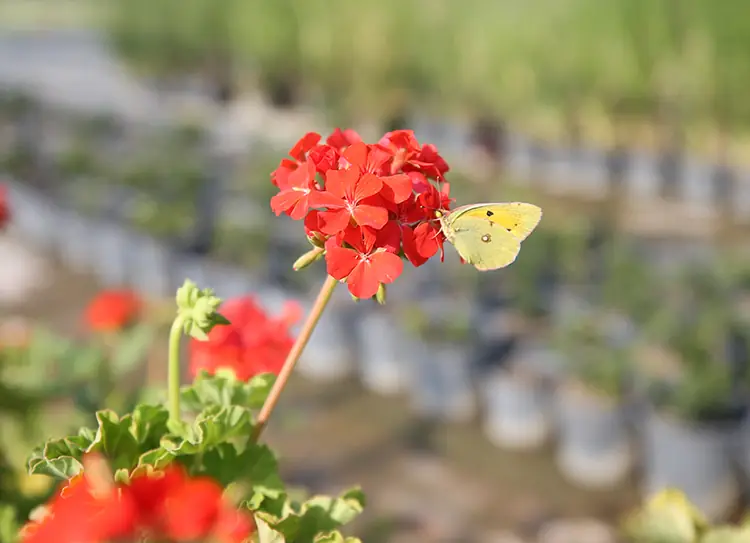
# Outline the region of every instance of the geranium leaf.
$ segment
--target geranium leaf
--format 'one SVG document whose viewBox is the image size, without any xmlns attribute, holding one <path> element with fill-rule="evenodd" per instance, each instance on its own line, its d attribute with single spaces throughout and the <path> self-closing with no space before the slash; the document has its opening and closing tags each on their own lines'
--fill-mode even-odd
<svg viewBox="0 0 750 543">
<path fill-rule="evenodd" d="M 167 433 L 167 423 L 169 416 L 168 410 L 163 405 L 154 405 L 140 404 L 135 407 L 132 415 L 131 432 L 134 437 L 142 449 L 149 449 L 157 447 L 162 436 Z"/>
<path fill-rule="evenodd" d="M 277 498 L 283 494 L 285 490 L 284 485 L 278 473 L 278 463 L 275 455 L 271 449 L 265 445 L 255 444 L 250 446 L 242 452 L 238 459 L 242 468 L 238 473 L 240 473 L 251 482 L 253 491 L 260 493 L 269 498 Z"/>
<path fill-rule="evenodd" d="M 257 531 L 255 535 L 257 543 L 285 543 L 286 541 L 285 537 L 280 533 L 271 528 L 264 520 L 256 516 L 255 522 L 256 520 Z"/>
<path fill-rule="evenodd" d="M 260 408 L 265 400 L 275 380 L 275 375 L 271 373 L 260 374 L 245 382 L 238 380 L 232 372 L 220 372 L 215 375 L 209 375 L 204 372 L 198 375 L 192 384 L 182 390 L 182 400 L 186 408 L 193 411 L 199 411 L 211 405 L 230 406 L 239 406 L 254 409 Z"/>
<path fill-rule="evenodd" d="M 331 533 L 341 526 L 350 522 L 362 512 L 364 504 L 364 497 L 359 487 L 343 493 L 340 497 L 315 496 L 298 505 L 289 499 L 289 495 L 282 495 L 276 499 L 264 499 L 261 503 L 262 510 L 258 513 L 268 522 L 273 529 L 282 533 L 289 541 L 313 541 L 322 532 Z"/>
<path fill-rule="evenodd" d="M 161 446 L 176 456 L 190 455 L 204 452 L 209 449 L 229 440 L 248 436 L 252 428 L 252 416 L 248 409 L 237 406 L 222 407 L 217 405 L 213 405 L 206 408 L 197 416 L 193 424 L 186 426 L 183 436 L 168 436 L 161 440 Z"/>
<path fill-rule="evenodd" d="M 326 532 L 320 534 L 315 537 L 314 543 L 361 543 L 361 539 L 354 537 L 344 537 L 339 531 L 335 530 L 334 531 Z"/>
<path fill-rule="evenodd" d="M 131 432 L 131 427 L 133 423 L 132 415 L 128 414 L 121 418 L 114 412 L 110 410 L 101 410 L 96 413 L 98 428 L 95 439 L 87 451 L 95 451 L 102 452 L 107 458 L 113 470 L 122 468 L 133 469 L 140 454 L 138 441 Z"/>
<path fill-rule="evenodd" d="M 91 440 L 84 436 L 78 435 L 49 441 L 43 446 L 33 450 L 27 463 L 29 475 L 42 474 L 63 480 L 67 479 L 79 473 L 82 469 L 81 459 L 85 451 L 91 445 Z"/>
</svg>

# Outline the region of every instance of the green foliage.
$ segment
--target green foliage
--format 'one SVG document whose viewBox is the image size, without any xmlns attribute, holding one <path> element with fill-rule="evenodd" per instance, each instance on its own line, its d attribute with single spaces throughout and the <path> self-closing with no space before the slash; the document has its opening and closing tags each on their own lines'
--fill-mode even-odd
<svg viewBox="0 0 750 543">
<path fill-rule="evenodd" d="M 747 129 L 750 113 L 746 99 L 749 23 L 738 15 L 743 5 L 732 0 L 713 8 L 700 1 L 652 2 L 645 0 L 614 0 L 605 4 L 592 0 L 536 0 L 515 4 L 482 0 L 426 5 L 417 1 L 386 0 L 365 6 L 341 0 L 164 0 L 157 8 L 144 0 L 111 4 L 106 28 L 117 51 L 137 69 L 165 77 L 200 73 L 211 79 L 225 65 L 239 83 L 254 80 L 267 89 L 285 83 L 312 95 L 320 94 L 333 119 L 340 123 L 367 116 L 382 121 L 401 108 L 453 115 L 475 115 L 478 108 L 505 116 L 527 130 L 549 135 L 574 126 L 576 118 L 597 122 L 597 115 L 607 115 L 610 121 L 665 119 L 671 131 L 702 131 L 708 125 L 739 133 Z"/>
<path fill-rule="evenodd" d="M 606 315 L 594 312 L 574 321 L 555 333 L 555 341 L 566 357 L 567 363 L 576 377 L 593 390 L 617 398 L 622 394 L 625 381 L 633 370 L 632 357 L 632 346 L 629 342 L 624 344 L 620 343 L 613 336 L 609 326 L 610 322 Z"/>
<path fill-rule="evenodd" d="M 722 277 L 704 268 L 695 267 L 672 278 L 672 288 L 667 297 L 662 299 L 660 308 L 649 323 L 651 336 L 655 338 L 681 361 L 679 374 L 665 382 L 658 380 L 652 383 L 653 389 L 660 391 L 654 398 L 660 405 L 690 419 L 719 416 L 729 408 L 730 394 L 733 385 L 730 365 L 726 352 L 728 335 L 735 318 L 728 295 L 729 291 Z"/>
</svg>

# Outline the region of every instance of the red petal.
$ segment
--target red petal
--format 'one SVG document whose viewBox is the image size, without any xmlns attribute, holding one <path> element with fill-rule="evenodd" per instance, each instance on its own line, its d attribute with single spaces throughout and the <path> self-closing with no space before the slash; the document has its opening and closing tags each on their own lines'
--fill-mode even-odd
<svg viewBox="0 0 750 543">
<path fill-rule="evenodd" d="M 401 230 L 403 250 L 406 257 L 411 262 L 413 266 L 418 267 L 425 263 L 428 259 L 421 255 L 417 247 L 414 231 L 408 226 L 402 226 Z"/>
<path fill-rule="evenodd" d="M 358 202 L 365 198 L 375 195 L 383 188 L 383 181 L 373 174 L 365 173 L 357 180 L 354 186 L 354 201 Z"/>
<path fill-rule="evenodd" d="M 361 254 L 369 254 L 374 246 L 377 236 L 377 231 L 371 228 L 349 225 L 344 231 L 341 241 L 347 243 L 355 249 Z"/>
<path fill-rule="evenodd" d="M 289 154 L 292 157 L 300 161 L 304 160 L 304 155 L 318 143 L 322 137 L 320 134 L 313 132 L 308 132 L 290 149 Z"/>
<path fill-rule="evenodd" d="M 394 253 L 399 253 L 401 246 L 401 229 L 397 220 L 389 220 L 383 228 L 376 232 L 376 244 L 378 248 L 382 248 Z"/>
<path fill-rule="evenodd" d="M 319 215 L 319 223 L 321 232 L 328 235 L 335 235 L 344 230 L 349 224 L 351 217 L 351 215 L 348 209 L 340 209 L 338 210 L 332 210 L 321 212 Z"/>
<path fill-rule="evenodd" d="M 431 224 L 426 222 L 418 225 L 414 230 L 415 240 L 415 245 L 420 255 L 427 259 L 433 256 L 437 251 L 440 246 L 439 238 L 441 234 L 440 230 Z"/>
<path fill-rule="evenodd" d="M 310 203 L 311 207 L 333 209 L 340 209 L 345 207 L 346 203 L 342 198 L 327 191 L 322 191 L 316 190 L 311 192 L 310 197 Z"/>
<path fill-rule="evenodd" d="M 403 272 L 403 262 L 400 257 L 392 253 L 385 251 L 379 251 L 357 265 L 348 276 L 347 281 L 348 286 L 351 293 L 358 298 L 369 298 L 375 295 L 381 283 L 391 283 Z"/>
<path fill-rule="evenodd" d="M 359 226 L 367 226 L 380 230 L 388 221 L 388 213 L 387 209 L 377 206 L 365 205 L 361 204 L 354 209 L 351 215 Z"/>
<path fill-rule="evenodd" d="M 330 276 L 338 280 L 342 280 L 348 277 L 360 262 L 359 255 L 355 250 L 339 247 L 331 247 L 327 249 L 325 256 L 327 272 Z"/>
<path fill-rule="evenodd" d="M 393 253 L 385 251 L 380 251 L 373 254 L 370 259 L 370 268 L 376 276 L 380 283 L 388 284 L 393 282 L 403 272 L 403 260 L 397 255 Z"/>
<path fill-rule="evenodd" d="M 366 262 L 359 262 L 356 267 L 352 270 L 347 279 L 348 290 L 357 298 L 364 299 L 370 298 L 376 294 L 380 283 L 376 274 L 370 265 Z"/>
<path fill-rule="evenodd" d="M 353 185 L 359 175 L 358 171 L 351 172 L 348 170 L 329 170 L 325 176 L 325 187 L 326 191 L 340 198 L 346 198 L 348 193 L 347 188 L 351 185 Z M 352 178 L 352 173 L 355 177 L 354 181 Z"/>
<path fill-rule="evenodd" d="M 383 187 L 382 194 L 391 201 L 398 204 L 407 200 L 413 194 L 413 188 L 412 181 L 408 175 L 404 174 L 397 175 L 380 178 L 383 183 Z"/>
<path fill-rule="evenodd" d="M 270 201 L 270 206 L 274 213 L 278 216 L 282 213 L 286 212 L 297 204 L 301 198 L 305 197 L 304 192 L 291 189 L 286 189 L 273 196 Z"/>
<path fill-rule="evenodd" d="M 289 174 L 288 179 L 289 188 L 293 187 L 297 188 L 308 189 L 312 188 L 312 185 L 315 179 L 316 172 L 315 165 L 309 158 L 304 164 L 302 164 L 295 170 Z"/>
<path fill-rule="evenodd" d="M 368 145 L 362 142 L 357 142 L 350 145 L 342 154 L 346 161 L 362 170 L 365 168 L 369 151 Z"/>
<path fill-rule="evenodd" d="M 309 209 L 309 195 L 305 195 L 299 199 L 289 212 L 289 217 L 294 220 L 298 220 L 302 219 L 306 216 Z"/>
</svg>

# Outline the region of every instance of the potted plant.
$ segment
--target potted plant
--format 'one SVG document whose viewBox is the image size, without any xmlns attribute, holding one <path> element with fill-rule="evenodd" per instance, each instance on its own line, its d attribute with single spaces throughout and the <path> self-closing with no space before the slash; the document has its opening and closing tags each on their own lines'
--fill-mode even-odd
<svg viewBox="0 0 750 543">
<path fill-rule="evenodd" d="M 613 486 L 626 477 L 633 463 L 633 452 L 627 427 L 626 394 L 628 380 L 631 372 L 632 342 L 616 341 L 608 329 L 607 315 L 592 312 L 565 326 L 556 332 L 557 343 L 564 356 L 569 373 L 556 390 L 555 401 L 559 442 L 556 453 L 556 462 L 566 478 L 583 486 L 597 488 Z"/>
<path fill-rule="evenodd" d="M 414 352 L 414 341 L 402 328 L 398 313 L 400 300 L 389 293 L 387 305 L 383 306 L 372 304 L 362 306 L 355 324 L 358 356 L 359 378 L 365 388 L 379 394 L 389 395 L 403 391 L 409 386 L 411 373 L 409 365 L 406 361 Z M 382 339 L 389 338 L 387 342 Z"/>
<path fill-rule="evenodd" d="M 406 306 L 402 311 L 402 321 L 410 335 L 416 339 L 412 344 L 411 402 L 420 417 L 430 420 L 465 421 L 474 416 L 476 403 L 472 386 L 470 359 L 468 346 L 471 338 L 471 328 L 465 292 L 460 289 L 445 289 L 434 292 L 423 292 L 418 302 Z"/>
<path fill-rule="evenodd" d="M 524 242 L 524 247 L 514 264 L 504 271 L 505 276 L 494 283 L 491 278 L 480 278 L 479 301 L 474 325 L 481 382 L 481 391 L 486 409 L 484 426 L 487 436 L 499 446 L 511 448 L 528 448 L 538 446 L 547 439 L 551 429 L 550 407 L 548 389 L 560 366 L 555 353 L 549 344 L 546 331 L 551 294 L 554 288 L 555 279 L 551 272 L 553 268 L 555 237 L 551 231 L 541 229 Z"/>
<path fill-rule="evenodd" d="M 558 278 L 551 303 L 550 314 L 552 322 L 555 327 L 562 321 L 566 321 L 572 316 L 582 315 L 589 311 L 593 303 L 594 288 L 592 284 L 590 240 L 592 231 L 590 222 L 585 218 L 571 220 L 569 225 L 559 231 L 556 238 L 554 252 Z"/>
<path fill-rule="evenodd" d="M 732 318 L 725 300 L 703 300 L 701 306 L 689 311 L 687 318 L 672 307 L 663 311 L 678 318 L 654 319 L 652 326 L 657 324 L 662 346 L 660 357 L 651 366 L 641 359 L 641 372 L 650 405 L 644 422 L 643 451 L 644 457 L 643 492 L 648 495 L 667 487 L 679 488 L 710 518 L 724 517 L 733 507 L 738 496 L 738 482 L 731 468 L 729 448 L 740 426 L 745 409 L 733 393 L 733 378 L 731 368 L 726 359 L 726 336 Z"/>
</svg>

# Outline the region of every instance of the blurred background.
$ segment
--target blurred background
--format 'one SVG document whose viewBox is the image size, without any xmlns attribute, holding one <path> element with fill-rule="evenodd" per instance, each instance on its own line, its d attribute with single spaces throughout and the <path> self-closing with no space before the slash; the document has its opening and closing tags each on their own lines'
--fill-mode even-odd
<svg viewBox="0 0 750 543">
<path fill-rule="evenodd" d="M 10 221 L 0 237 L 0 345 L 17 345 L 34 328 L 29 367 L 0 370 L 0 430 L 0 503 L 18 486 L 29 487 L 20 473 L 31 442 L 77 423 L 85 407 L 119 404 L 121 393 L 71 394 L 60 382 L 49 385 L 50 363 L 78 365 L 69 345 L 85 342 L 79 318 L 88 301 L 103 289 L 129 287 L 157 305 L 168 301 L 186 276 L 228 298 L 253 292 L 273 314 L 290 298 L 309 305 L 324 273 L 322 265 L 294 274 L 290 264 L 309 247 L 298 225 L 272 215 L 270 173 L 303 133 L 352 127 L 371 143 L 391 129 L 412 128 L 422 143 L 434 143 L 452 167 L 448 177 L 456 203 L 525 200 L 542 206 L 546 215 L 512 267 L 479 275 L 448 249 L 446 261 L 408 269 L 389 290 L 389 304 L 353 303 L 342 287 L 313 337 L 298 374 L 269 433 L 290 482 L 326 492 L 360 482 L 369 496 L 368 510 L 355 529 L 364 541 L 608 543 L 619 517 L 653 491 L 675 485 L 714 520 L 741 517 L 750 491 L 750 425 L 747 421 L 750 314 L 750 100 L 750 22 L 740 0 L 397 0 L 361 3 L 341 0 L 0 0 L 0 169 Z M 152 386 L 163 378 L 161 341 L 144 335 L 121 364 L 125 371 L 146 363 Z"/>
</svg>

